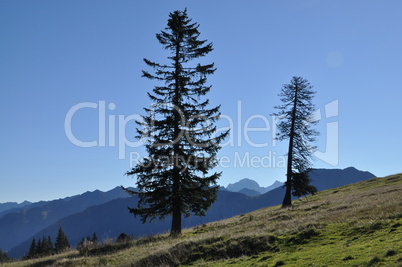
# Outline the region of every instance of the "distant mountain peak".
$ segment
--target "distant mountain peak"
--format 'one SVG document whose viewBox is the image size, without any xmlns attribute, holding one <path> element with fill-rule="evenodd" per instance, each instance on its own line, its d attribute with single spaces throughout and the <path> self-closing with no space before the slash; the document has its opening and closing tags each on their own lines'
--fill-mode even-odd
<svg viewBox="0 0 402 267">
<path fill-rule="evenodd" d="M 245 188 L 259 192 L 260 191 L 260 187 L 258 183 L 255 181 L 251 179 L 247 178 L 244 178 L 239 181 L 238 182 L 229 184 L 226 189 L 233 192 L 238 192 Z"/>
<path fill-rule="evenodd" d="M 270 186 L 275 185 L 279 185 L 279 186 L 283 185 L 283 183 L 277 180 L 275 180 L 275 182 Z"/>
<path fill-rule="evenodd" d="M 250 182 L 258 184 L 257 182 L 252 179 L 248 178 L 244 178 L 238 181 L 241 182 Z"/>
<path fill-rule="evenodd" d="M 225 188 L 229 191 L 235 192 L 239 192 L 250 196 L 256 196 L 255 192 L 258 192 L 259 194 L 263 194 L 274 189 L 283 185 L 283 183 L 276 180 L 273 184 L 267 187 L 262 187 L 255 181 L 249 178 L 244 178 L 233 184 L 231 183 Z"/>
<path fill-rule="evenodd" d="M 369 174 L 373 176 L 375 176 L 375 175 L 368 171 L 363 171 L 359 170 L 354 167 L 348 167 L 342 170 L 344 171 L 358 173 L 364 173 Z"/>
<path fill-rule="evenodd" d="M 351 166 L 352 167 L 348 167 L 343 169 L 344 171 L 349 170 L 357 171 L 357 169 L 356 168 Z"/>
<path fill-rule="evenodd" d="M 20 203 L 14 202 L 12 202 L 0 203 L 0 216 L 1 218 L 1 213 L 5 212 L 12 209 L 22 208 L 31 204 L 33 204 L 30 202 L 25 200 L 25 201 Z"/>
<path fill-rule="evenodd" d="M 257 186 L 259 187 L 260 185 L 255 180 L 248 178 L 244 178 L 242 179 L 237 182 L 233 184 L 228 184 L 230 185 L 241 184 L 245 184 Z"/>
</svg>

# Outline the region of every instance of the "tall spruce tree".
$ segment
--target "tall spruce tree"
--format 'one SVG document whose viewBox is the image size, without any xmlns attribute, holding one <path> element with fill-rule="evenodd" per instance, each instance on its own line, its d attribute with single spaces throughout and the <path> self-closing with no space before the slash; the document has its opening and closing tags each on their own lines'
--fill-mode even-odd
<svg viewBox="0 0 402 267">
<path fill-rule="evenodd" d="M 42 238 L 42 249 L 41 254 L 43 255 L 47 255 L 48 253 L 47 248 L 48 250 L 48 245 L 47 241 L 48 241 L 46 237 L 44 235 Z"/>
<path fill-rule="evenodd" d="M 47 237 L 46 248 L 46 254 L 49 255 L 53 254 L 54 250 L 54 246 L 52 241 L 51 236 L 49 236 Z"/>
<path fill-rule="evenodd" d="M 289 139 L 287 170 L 286 191 L 282 205 L 282 207 L 287 207 L 292 205 L 291 198 L 291 194 L 298 196 L 305 195 L 316 192 L 316 188 L 310 184 L 310 180 L 308 173 L 311 163 L 312 155 L 316 147 L 309 144 L 315 142 L 318 131 L 311 127 L 319 122 L 313 119 L 313 115 L 315 108 L 312 102 L 315 92 L 311 89 L 313 88 L 307 80 L 301 77 L 293 77 L 290 83 L 283 85 L 279 95 L 283 105 L 275 107 L 280 111 L 272 114 L 280 118 L 278 126 L 279 132 L 277 138 L 279 140 Z"/>
<path fill-rule="evenodd" d="M 57 254 L 58 253 L 62 252 L 65 250 L 71 247 L 70 245 L 67 237 L 63 231 L 61 227 L 60 227 L 58 231 L 58 233 L 56 237 L 56 242 L 55 240 L 54 248 Z"/>
<path fill-rule="evenodd" d="M 144 59 L 145 64 L 154 69 L 154 73 L 143 71 L 143 77 L 163 83 L 154 87 L 153 92 L 147 94 L 154 104 L 149 108 L 144 109 L 147 115 L 143 116 L 143 121 L 138 122 L 137 138 L 143 138 L 147 140 L 145 147 L 148 154 L 143 161 L 127 172 L 127 175 L 136 175 L 139 192 L 127 191 L 138 196 L 139 200 L 137 208 L 128 208 L 136 216 L 140 216 L 143 223 L 167 216 L 172 216 L 171 237 L 181 234 L 182 216 L 187 217 L 191 215 L 204 216 L 205 212 L 216 199 L 218 189 L 215 185 L 221 173 L 209 173 L 216 164 L 215 158 L 220 147 L 219 145 L 229 132 L 217 133 L 214 124 L 219 118 L 219 106 L 208 108 L 209 100 L 204 97 L 210 90 L 211 86 L 206 85 L 207 77 L 215 72 L 214 63 L 203 65 L 195 60 L 205 56 L 213 50 L 212 43 L 207 43 L 207 40 L 199 40 L 199 24 L 191 22 L 187 15 L 187 10 L 170 13 L 166 29 L 155 35 L 157 39 L 170 54 L 167 58 L 169 63 L 163 64 Z"/>
<path fill-rule="evenodd" d="M 43 246 L 42 241 L 39 237 L 38 240 L 36 247 L 36 256 L 38 257 L 42 256 L 43 250 Z"/>
<path fill-rule="evenodd" d="M 25 258 L 34 258 L 41 257 L 53 254 L 54 250 L 54 247 L 50 236 L 47 237 L 43 236 L 42 239 L 39 238 L 37 243 L 35 238 L 32 240 L 29 251 Z"/>
<path fill-rule="evenodd" d="M 96 232 L 94 232 L 91 240 L 93 243 L 98 244 L 99 240 L 98 242 L 98 238 Z"/>
<path fill-rule="evenodd" d="M 35 258 L 37 255 L 37 245 L 36 240 L 34 237 L 31 243 L 30 248 L 28 253 L 27 258 Z"/>
</svg>

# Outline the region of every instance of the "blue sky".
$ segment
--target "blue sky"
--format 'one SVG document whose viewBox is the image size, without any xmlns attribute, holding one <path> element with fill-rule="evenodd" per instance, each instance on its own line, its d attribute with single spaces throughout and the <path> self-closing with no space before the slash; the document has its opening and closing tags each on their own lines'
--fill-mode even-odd
<svg viewBox="0 0 402 267">
<path fill-rule="evenodd" d="M 0 107 L 1 128 L 0 135 L 0 202 L 29 200 L 33 201 L 54 199 L 98 189 L 108 190 L 120 185 L 134 185 L 135 179 L 123 175 L 130 169 L 130 155 L 145 156 L 143 148 L 124 146 L 125 139 L 134 143 L 135 125 L 131 122 L 123 123 L 125 119 L 143 114 L 143 108 L 152 104 L 145 94 L 156 84 L 141 77 L 141 69 L 147 69 L 141 58 L 162 62 L 167 55 L 154 36 L 165 27 L 169 12 L 187 7 L 189 17 L 200 24 L 201 37 L 214 43 L 214 50 L 203 62 L 215 62 L 218 71 L 207 81 L 214 86 L 209 95 L 212 104 L 222 104 L 221 111 L 224 116 L 218 127 L 226 127 L 233 121 L 231 138 L 218 155 L 226 160 L 217 170 L 223 172 L 220 184 L 225 186 L 246 177 L 254 179 L 265 187 L 277 180 L 285 181 L 285 169 L 281 162 L 286 151 L 286 143 L 273 142 L 274 120 L 270 115 L 275 111 L 273 107 L 280 104 L 278 94 L 282 85 L 289 82 L 292 76 L 301 76 L 309 80 L 317 92 L 314 101 L 322 119 L 317 127 L 321 134 L 317 143 L 321 155 L 312 164 L 318 168 L 344 168 L 352 166 L 381 176 L 401 172 L 402 124 L 400 102 L 402 98 L 401 65 L 402 60 L 401 1 L 119 1 L 25 1 L 3 0 L 0 4 L 0 87 L 2 103 Z M 65 124 L 66 116 L 73 107 L 82 107 L 71 117 L 71 131 L 76 139 L 84 142 L 97 141 L 97 147 L 78 147 L 67 137 Z M 99 125 L 106 127 L 101 133 L 104 143 L 99 138 Z M 104 110 L 105 122 L 99 112 Z"/>
</svg>

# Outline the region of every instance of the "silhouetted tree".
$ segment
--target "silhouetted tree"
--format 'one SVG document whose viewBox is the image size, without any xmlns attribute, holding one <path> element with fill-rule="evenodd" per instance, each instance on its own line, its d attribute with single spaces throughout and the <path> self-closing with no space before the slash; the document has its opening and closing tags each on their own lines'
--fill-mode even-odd
<svg viewBox="0 0 402 267">
<path fill-rule="evenodd" d="M 38 239 L 38 243 L 34 237 L 31 243 L 30 248 L 28 254 L 23 258 L 29 258 L 27 259 L 41 257 L 50 255 L 54 253 L 54 247 L 50 236 L 47 237 L 43 236 L 42 239 Z"/>
<path fill-rule="evenodd" d="M 36 246 L 36 257 L 40 257 L 42 255 L 43 251 L 43 246 L 41 238 L 40 240 L 39 238 Z"/>
<path fill-rule="evenodd" d="M 1 250 L 3 249 L 0 249 L 0 263 L 4 263 L 10 261 L 10 259 L 6 253 Z"/>
<path fill-rule="evenodd" d="M 211 87 L 206 85 L 207 77 L 215 72 L 214 64 L 201 65 L 198 61 L 195 65 L 194 60 L 205 56 L 213 50 L 212 44 L 204 40 L 199 40 L 199 24 L 191 22 L 187 15 L 187 10 L 170 13 L 167 26 L 162 32 L 155 35 L 157 39 L 170 54 L 168 64 L 156 63 L 144 58 L 145 63 L 155 70 L 154 75 L 144 70 L 142 76 L 152 80 L 160 81 L 165 83 L 154 87 L 153 92 L 147 94 L 155 104 L 150 108 L 144 108 L 147 114 L 139 124 L 137 129 L 138 137 L 147 139 L 146 149 L 149 156 L 132 169 L 126 175 L 136 175 L 138 192 L 125 189 L 129 193 L 138 195 L 139 199 L 137 208 L 128 208 L 136 216 L 140 216 L 143 223 L 158 218 L 162 219 L 168 215 L 172 215 L 171 236 L 181 235 L 182 216 L 188 217 L 191 213 L 201 217 L 216 199 L 217 191 L 216 183 L 221 173 L 208 173 L 216 164 L 215 157 L 222 141 L 229 132 L 217 133 L 214 124 L 219 118 L 219 106 L 208 108 L 209 100 L 203 97 L 210 91 Z"/>
<path fill-rule="evenodd" d="M 281 101 L 285 104 L 275 107 L 280 111 L 273 114 L 281 119 L 278 125 L 279 132 L 277 138 L 281 140 L 289 139 L 288 155 L 287 170 L 286 191 L 282 207 L 287 207 L 292 205 L 291 198 L 291 194 L 292 190 L 297 195 L 316 192 L 315 187 L 309 185 L 310 181 L 307 170 L 309 170 L 312 154 L 316 148 L 308 143 L 314 142 L 319 132 L 311 128 L 319 121 L 315 121 L 312 116 L 315 109 L 312 100 L 315 93 L 312 88 L 309 82 L 301 77 L 293 77 L 290 83 L 283 85 L 280 95 Z"/>
<path fill-rule="evenodd" d="M 122 233 L 118 236 L 116 240 L 118 243 L 122 242 L 126 242 L 134 240 L 134 236 L 132 235 L 127 235 L 127 234 L 123 232 L 124 233 Z"/>
<path fill-rule="evenodd" d="M 29 252 L 28 253 L 27 258 L 33 258 L 37 256 L 37 247 L 36 240 L 34 237 L 30 246 Z"/>
<path fill-rule="evenodd" d="M 61 227 L 60 227 L 58 231 L 58 232 L 55 243 L 55 249 L 56 253 L 58 253 L 62 252 L 67 249 L 71 247 L 68 240 L 67 236 L 66 236 Z"/>
<path fill-rule="evenodd" d="M 94 231 L 91 241 L 94 242 L 96 244 L 98 244 L 98 238 L 95 232 Z"/>
<path fill-rule="evenodd" d="M 48 236 L 47 239 L 45 249 L 45 253 L 48 255 L 50 255 L 54 253 L 54 246 L 50 236 Z"/>
<path fill-rule="evenodd" d="M 81 255 L 88 256 L 88 253 L 93 249 L 97 248 L 99 245 L 98 237 L 97 236 L 95 232 L 94 232 L 91 239 L 90 235 L 89 234 L 86 238 L 82 238 L 82 239 L 77 245 L 77 249 L 80 253 Z"/>
<path fill-rule="evenodd" d="M 86 239 L 87 238 L 82 238 L 81 240 L 77 245 L 77 247 L 85 243 Z"/>
<path fill-rule="evenodd" d="M 42 246 L 41 253 L 39 254 L 43 255 L 47 255 L 48 251 L 47 252 L 48 247 L 47 243 L 47 239 L 44 235 L 42 238 Z"/>
<path fill-rule="evenodd" d="M 314 194 L 317 192 L 317 188 L 315 186 L 311 185 L 311 180 L 308 174 L 308 171 L 306 171 L 299 173 L 295 173 L 293 174 L 292 183 L 292 189 L 293 187 L 292 194 L 293 196 L 300 197 L 305 196 L 310 194 Z"/>
</svg>

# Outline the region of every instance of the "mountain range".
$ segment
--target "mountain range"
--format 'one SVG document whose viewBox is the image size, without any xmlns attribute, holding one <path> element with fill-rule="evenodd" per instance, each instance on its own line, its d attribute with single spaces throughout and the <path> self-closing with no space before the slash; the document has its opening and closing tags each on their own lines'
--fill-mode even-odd
<svg viewBox="0 0 402 267">
<path fill-rule="evenodd" d="M 283 183 L 276 180 L 273 184 L 267 187 L 261 187 L 257 182 L 253 180 L 248 178 L 244 178 L 237 182 L 232 184 L 229 184 L 226 188 L 226 190 L 233 192 L 238 192 L 251 196 L 256 196 L 262 194 L 264 194 L 272 190 L 281 186 L 283 186 Z"/>
<path fill-rule="evenodd" d="M 32 238 L 40 239 L 44 236 L 51 236 L 54 242 L 58 228 L 62 227 L 73 247 L 83 238 L 96 232 L 99 239 L 115 238 L 121 233 L 131 234 L 137 237 L 151 235 L 168 231 L 170 226 L 170 218 L 149 224 L 142 224 L 139 218 L 135 218 L 128 212 L 127 207 L 135 207 L 137 202 L 136 197 L 128 196 L 119 186 L 104 193 L 98 190 L 67 198 L 52 201 L 32 203 L 22 207 L 5 210 L 0 214 L 0 248 L 4 251 L 8 251 L 9 256 L 17 258 L 21 257 L 28 251 Z M 244 179 L 218 191 L 217 201 L 213 204 L 204 217 L 191 216 L 183 220 L 183 227 L 189 227 L 223 219 L 253 211 L 265 207 L 279 205 L 282 201 L 284 194 L 284 189 L 279 181 L 273 184 L 273 189 L 263 193 L 268 188 L 262 188 L 254 181 L 250 179 Z M 350 167 L 345 169 L 312 169 L 310 175 L 312 182 L 320 191 L 374 178 L 373 174 Z M 258 192 L 257 196 L 250 196 L 251 192 Z M 233 192 L 229 190 L 238 190 L 238 192 Z"/>
<path fill-rule="evenodd" d="M 0 216 L 1 218 L 2 213 L 10 210 L 24 207 L 33 203 L 26 201 L 25 201 L 21 203 L 13 202 L 0 203 Z"/>
</svg>

